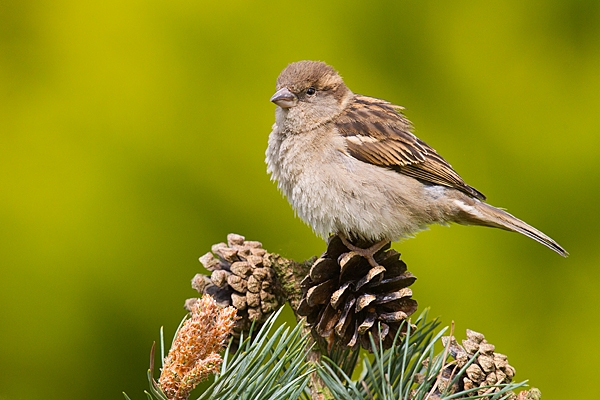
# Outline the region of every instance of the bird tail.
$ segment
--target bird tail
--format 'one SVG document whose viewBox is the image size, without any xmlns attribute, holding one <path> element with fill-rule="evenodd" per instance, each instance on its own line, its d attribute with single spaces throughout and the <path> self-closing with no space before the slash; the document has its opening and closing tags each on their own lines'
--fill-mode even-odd
<svg viewBox="0 0 600 400">
<path fill-rule="evenodd" d="M 461 206 L 462 212 L 458 222 L 464 224 L 489 226 L 520 233 L 544 245 L 564 257 L 568 257 L 568 252 L 555 241 L 551 238 L 540 231 L 521 220 L 502 210 L 475 199 L 473 204 L 468 205 L 458 200 L 464 207 Z"/>
</svg>

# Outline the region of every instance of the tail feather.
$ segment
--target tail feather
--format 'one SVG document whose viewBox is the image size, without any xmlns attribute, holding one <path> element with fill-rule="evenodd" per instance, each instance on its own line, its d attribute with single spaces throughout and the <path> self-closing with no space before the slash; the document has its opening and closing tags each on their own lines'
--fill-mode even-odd
<svg viewBox="0 0 600 400">
<path fill-rule="evenodd" d="M 520 233 L 544 245 L 564 257 L 567 257 L 569 253 L 550 237 L 507 212 L 477 200 L 474 200 L 474 204 L 468 205 L 459 200 L 457 201 L 461 203 L 461 209 L 465 212 L 461 214 L 460 223 L 475 225 L 489 226 Z"/>
</svg>

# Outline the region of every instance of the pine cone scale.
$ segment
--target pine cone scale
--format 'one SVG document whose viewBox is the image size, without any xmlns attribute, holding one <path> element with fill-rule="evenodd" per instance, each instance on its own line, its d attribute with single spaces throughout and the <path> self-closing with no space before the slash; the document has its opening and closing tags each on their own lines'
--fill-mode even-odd
<svg viewBox="0 0 600 400">
<path fill-rule="evenodd" d="M 358 326 L 357 330 L 359 334 L 360 335 L 364 335 L 373 325 L 377 319 L 377 314 L 374 309 L 367 311 L 365 318 L 362 323 Z"/>
<path fill-rule="evenodd" d="M 383 313 L 379 314 L 379 317 L 382 321 L 387 322 L 398 322 L 406 319 L 407 318 L 407 314 L 405 312 L 401 311 L 395 311 L 397 312 Z"/>
<path fill-rule="evenodd" d="M 324 282 L 310 288 L 307 293 L 306 297 L 309 306 L 314 307 L 312 306 L 327 304 L 331 297 L 331 292 L 335 287 L 337 282 L 333 279 Z"/>
<path fill-rule="evenodd" d="M 377 297 L 371 294 L 364 294 L 360 296 L 359 296 L 357 300 L 356 309 L 357 314 L 359 312 L 377 299 Z"/>
<path fill-rule="evenodd" d="M 347 283 L 342 284 L 342 286 L 332 294 L 331 299 L 331 306 L 337 309 L 342 301 L 345 299 L 344 294 L 346 294 L 349 290 L 351 283 L 349 282 L 345 282 Z"/>
<path fill-rule="evenodd" d="M 329 337 L 332 332 L 334 327 L 339 319 L 341 312 L 340 310 L 336 310 L 328 305 L 323 313 L 317 326 L 317 332 L 323 337 Z"/>
<path fill-rule="evenodd" d="M 337 261 L 340 266 L 340 271 L 339 275 L 341 281 L 345 281 L 356 280 L 364 275 L 370 266 L 364 265 L 363 260 L 365 259 L 355 252 L 349 252 L 339 256 L 338 261 Z"/>
<path fill-rule="evenodd" d="M 379 266 L 373 268 L 368 271 L 367 275 L 358 281 L 356 285 L 357 291 L 365 285 L 371 283 L 371 284 L 380 283 L 383 278 L 383 274 L 387 271 L 383 266 Z"/>
<path fill-rule="evenodd" d="M 400 275 L 388 279 L 384 279 L 380 282 L 376 283 L 373 283 L 371 287 L 373 291 L 389 292 L 401 289 L 412 285 L 416 281 L 416 277 L 409 272 L 405 272 Z"/>
<path fill-rule="evenodd" d="M 346 302 L 343 309 L 338 322 L 335 327 L 336 333 L 339 337 L 344 337 L 346 330 L 353 320 L 352 317 L 351 310 L 355 303 L 355 299 L 353 298 Z"/>
<path fill-rule="evenodd" d="M 376 304 L 382 304 L 387 303 L 398 300 L 403 298 L 407 298 L 412 296 L 412 290 L 408 288 L 403 288 L 397 291 L 385 294 L 376 296 L 376 301 L 375 299 Z"/>
<path fill-rule="evenodd" d="M 310 279 L 314 282 L 323 282 L 332 278 L 339 274 L 339 265 L 333 260 L 325 258 L 318 258 L 314 263 L 309 272 Z"/>
</svg>

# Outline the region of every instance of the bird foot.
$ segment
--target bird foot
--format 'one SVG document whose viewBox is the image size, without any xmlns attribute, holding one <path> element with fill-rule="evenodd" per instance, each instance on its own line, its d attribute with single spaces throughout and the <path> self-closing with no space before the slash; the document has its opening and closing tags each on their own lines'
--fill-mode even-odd
<svg viewBox="0 0 600 400">
<path fill-rule="evenodd" d="M 346 237 L 346 236 L 340 233 L 338 235 L 345 246 L 350 250 L 358 254 L 366 259 L 372 267 L 376 267 L 380 265 L 375 261 L 374 256 L 377 252 L 387 244 L 388 240 L 383 240 L 374 244 L 366 249 L 353 245 Z"/>
</svg>

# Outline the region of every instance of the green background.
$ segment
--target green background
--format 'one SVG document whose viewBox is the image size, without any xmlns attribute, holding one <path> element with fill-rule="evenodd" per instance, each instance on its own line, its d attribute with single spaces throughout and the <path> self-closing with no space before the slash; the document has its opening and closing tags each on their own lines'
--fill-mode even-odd
<svg viewBox="0 0 600 400">
<path fill-rule="evenodd" d="M 268 1 L 46 1 L 0 0 L 0 399 L 122 399 L 121 390 L 140 400 L 145 389 L 149 350 L 163 324 L 169 338 L 184 314 L 183 301 L 194 294 L 189 281 L 201 268 L 196 259 L 232 231 L 263 242 L 266 249 L 300 260 L 322 253 L 325 245 L 295 215 L 266 174 L 263 155 L 276 107 L 269 102 L 278 73 L 290 62 L 305 59 L 323 60 L 337 68 L 353 91 L 382 98 L 405 106 L 418 135 L 448 159 L 466 181 L 486 194 L 491 204 L 502 206 L 552 236 L 572 254 L 566 260 L 523 236 L 479 227 L 436 227 L 396 246 L 417 278 L 413 296 L 447 324 L 454 320 L 459 338 L 467 328 L 483 332 L 517 370 L 517 378 L 542 389 L 545 399 L 588 398 L 597 392 L 600 261 L 598 197 L 600 184 L 600 3 L 596 0 L 532 1 Z"/>
</svg>

